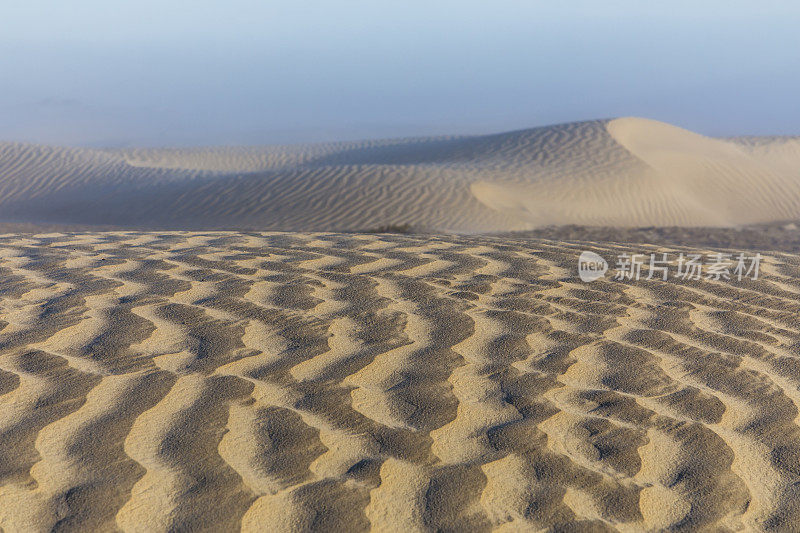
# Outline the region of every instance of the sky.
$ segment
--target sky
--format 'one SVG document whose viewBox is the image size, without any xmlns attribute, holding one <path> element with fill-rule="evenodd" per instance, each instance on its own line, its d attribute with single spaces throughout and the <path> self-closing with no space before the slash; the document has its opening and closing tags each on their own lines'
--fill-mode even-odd
<svg viewBox="0 0 800 533">
<path fill-rule="evenodd" d="M 0 140 L 88 146 L 170 146 L 295 143 L 444 134 L 482 134 L 567 122 L 624 116 L 641 116 L 669 122 L 707 135 L 800 134 L 800 3 L 786 0 L 603 1 L 469 0 L 306 0 L 302 1 L 118 0 L 10 0 L 0 4 Z"/>
</svg>

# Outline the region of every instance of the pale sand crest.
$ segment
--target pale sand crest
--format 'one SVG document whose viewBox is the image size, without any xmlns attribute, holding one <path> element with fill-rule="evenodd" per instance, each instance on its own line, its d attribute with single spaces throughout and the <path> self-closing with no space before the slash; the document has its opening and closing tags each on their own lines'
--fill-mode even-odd
<svg viewBox="0 0 800 533">
<path fill-rule="evenodd" d="M 575 270 L 577 254 L 588 248 L 610 259 L 625 246 L 503 240 L 483 237 L 428 237 L 317 233 L 146 233 L 122 232 L 0 237 L 0 527 L 5 531 L 194 531 L 198 530 L 441 531 L 607 530 L 790 529 L 800 521 L 799 426 L 800 261 L 795 255 L 766 254 L 761 280 L 734 282 L 697 281 L 579 282 Z M 655 250 L 639 243 L 633 251 Z"/>
<path fill-rule="evenodd" d="M 496 135 L 408 139 L 282 147 L 168 149 L 74 149 L 10 143 L 0 144 L 0 222 L 90 225 L 160 229 L 245 229 L 303 231 L 365 230 L 389 224 L 408 224 L 429 230 L 480 232 L 523 230 L 550 224 L 626 226 L 730 226 L 800 218 L 800 139 L 787 137 L 713 139 L 667 124 L 638 117 L 551 126 Z"/>
</svg>

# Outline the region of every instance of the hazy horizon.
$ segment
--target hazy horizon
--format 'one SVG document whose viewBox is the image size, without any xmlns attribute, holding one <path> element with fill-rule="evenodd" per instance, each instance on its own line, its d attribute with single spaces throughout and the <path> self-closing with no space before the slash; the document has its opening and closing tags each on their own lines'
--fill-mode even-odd
<svg viewBox="0 0 800 533">
<path fill-rule="evenodd" d="M 577 121 L 624 116 L 644 116 L 713 136 L 800 134 L 800 108 L 796 104 L 800 75 L 796 28 L 800 22 L 800 6 L 781 3 L 712 2 L 644 6 L 632 1 L 596 4 L 584 1 L 557 6 L 506 0 L 489 5 L 473 2 L 313 2 L 299 6 L 284 2 L 175 2 L 165 6 L 153 0 L 107 5 L 96 0 L 59 4 L 41 0 L 7 7 L 0 28 L 0 68 L 4 74 L 0 94 L 0 140 L 88 146 L 274 144 L 442 134 L 480 134 Z"/>
</svg>

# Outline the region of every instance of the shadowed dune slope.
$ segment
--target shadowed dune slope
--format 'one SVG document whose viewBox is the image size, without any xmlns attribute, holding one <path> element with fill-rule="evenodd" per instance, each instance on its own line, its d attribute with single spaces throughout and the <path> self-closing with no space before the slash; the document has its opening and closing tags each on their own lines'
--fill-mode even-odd
<svg viewBox="0 0 800 533">
<path fill-rule="evenodd" d="M 432 230 L 475 232 L 523 230 L 553 224 L 640 226 L 727 226 L 800 218 L 800 139 L 779 137 L 712 139 L 663 123 L 638 117 L 567 124 L 486 136 L 405 139 L 301 146 L 176 149 L 76 149 L 9 143 L 0 145 L 0 222 L 91 225 L 185 229 L 356 230 L 391 224 L 408 224 Z"/>
<path fill-rule="evenodd" d="M 0 247 L 0 529 L 6 531 L 264 531 L 531 531 L 792 530 L 800 520 L 800 426 L 800 359 L 800 263 L 794 254 L 765 254 L 759 280 L 578 281 L 575 268 L 579 252 L 587 248 L 611 260 L 622 251 L 649 253 L 654 247 L 463 237 L 429 237 L 318 233 L 115 233 L 2 235 Z"/>
</svg>

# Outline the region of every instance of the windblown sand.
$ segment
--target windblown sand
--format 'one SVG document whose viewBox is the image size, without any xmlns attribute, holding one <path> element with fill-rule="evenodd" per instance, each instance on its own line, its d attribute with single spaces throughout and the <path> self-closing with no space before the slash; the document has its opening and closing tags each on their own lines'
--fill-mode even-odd
<svg viewBox="0 0 800 533">
<path fill-rule="evenodd" d="M 800 390 L 800 260 L 795 254 L 766 253 L 758 281 L 578 281 L 576 257 L 585 248 L 610 258 L 621 251 L 649 252 L 653 247 L 467 237 L 305 233 L 114 233 L 4 235 L 0 241 L 0 527 L 5 531 L 71 530 L 186 531 L 208 530 L 429 531 L 537 530 L 792 529 L 800 519 Z"/>
</svg>

